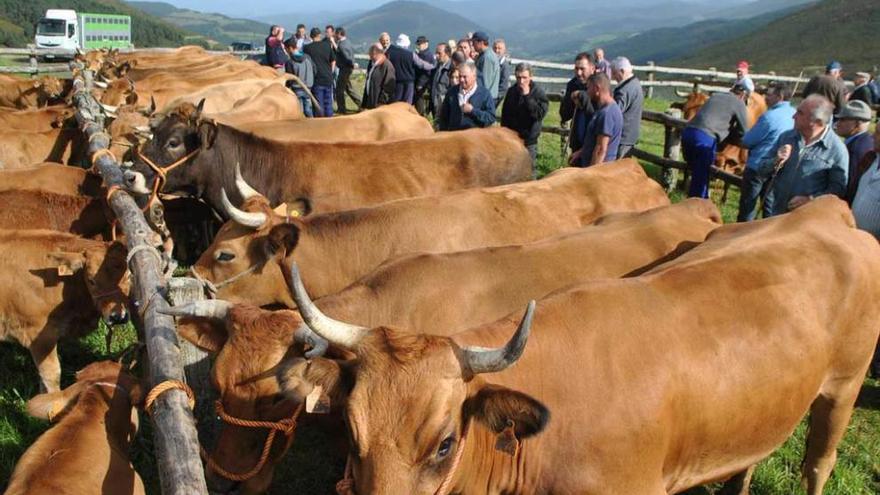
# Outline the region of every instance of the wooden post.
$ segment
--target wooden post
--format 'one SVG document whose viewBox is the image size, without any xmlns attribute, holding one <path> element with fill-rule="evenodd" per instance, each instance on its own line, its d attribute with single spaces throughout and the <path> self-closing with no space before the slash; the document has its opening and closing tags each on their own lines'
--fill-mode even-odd
<svg viewBox="0 0 880 495">
<path fill-rule="evenodd" d="M 678 127 L 670 125 L 665 125 L 664 148 L 664 152 L 663 157 L 671 160 L 680 161 L 681 155 L 681 131 Z M 663 169 L 663 183 L 668 193 L 675 189 L 678 179 L 678 174 L 676 169 L 665 167 Z M 681 109 L 671 108 L 663 112 L 673 118 L 682 118 L 682 113 Z"/>
<path fill-rule="evenodd" d="M 95 154 L 109 147 L 110 139 L 104 130 L 101 108 L 91 94 L 91 71 L 82 71 L 89 76 L 75 78 L 73 100 L 77 109 L 76 118 L 88 139 L 88 156 L 95 157 L 94 164 L 108 189 L 117 191 L 107 200 L 125 234 L 129 255 L 129 267 L 132 274 L 131 297 L 134 308 L 133 320 L 143 328 L 149 361 L 149 375 L 151 387 L 168 380 L 183 381 L 184 377 L 180 362 L 180 349 L 172 317 L 161 313 L 168 305 L 166 301 L 167 285 L 163 275 L 164 256 L 156 249 L 158 235 L 151 230 L 141 210 L 131 196 L 125 192 L 122 171 L 110 153 Z M 151 416 L 161 488 L 163 495 L 208 495 L 193 416 L 185 393 L 177 388 L 160 394 L 153 404 Z"/>
<path fill-rule="evenodd" d="M 715 67 L 710 67 L 709 70 L 710 71 L 712 72 L 709 77 L 709 80 L 715 82 L 713 81 L 717 81 L 717 68 Z"/>
<path fill-rule="evenodd" d="M 646 95 L 648 99 L 653 98 L 654 94 L 654 88 L 652 84 L 647 87 L 647 93 Z M 647 80 L 651 82 L 655 81 L 655 73 L 653 70 L 649 70 L 648 73 Z M 647 64 L 648 66 L 653 67 L 656 65 L 654 61 L 648 61 Z"/>
<path fill-rule="evenodd" d="M 38 63 L 36 49 L 36 45 L 32 44 L 28 44 L 28 48 L 30 51 L 29 56 L 29 60 L 30 74 L 33 79 L 38 75 Z"/>
</svg>

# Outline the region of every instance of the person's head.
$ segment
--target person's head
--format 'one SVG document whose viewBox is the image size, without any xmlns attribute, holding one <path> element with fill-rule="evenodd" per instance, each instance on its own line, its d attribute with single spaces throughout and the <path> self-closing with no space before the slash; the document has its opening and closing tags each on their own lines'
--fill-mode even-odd
<svg viewBox="0 0 880 495">
<path fill-rule="evenodd" d="M 742 78 L 749 74 L 749 70 L 750 66 L 748 62 L 744 60 L 742 60 L 737 63 L 736 69 L 736 73 L 738 78 Z"/>
<path fill-rule="evenodd" d="M 296 52 L 297 46 L 296 48 L 297 43 L 295 39 L 294 38 L 290 38 L 284 42 L 284 45 L 287 52 L 292 55 Z"/>
<path fill-rule="evenodd" d="M 391 38 L 388 32 L 382 32 L 379 37 L 378 40 L 383 49 L 383 50 L 387 50 L 388 46 L 389 48 L 391 44 Z"/>
<path fill-rule="evenodd" d="M 460 82 L 462 89 L 469 90 L 473 88 L 476 83 L 476 66 L 474 62 L 469 59 L 458 67 L 460 76 Z"/>
<path fill-rule="evenodd" d="M 835 78 L 840 78 L 842 70 L 842 65 L 837 61 L 832 61 L 827 64 L 826 69 L 826 74 Z"/>
<path fill-rule="evenodd" d="M 269 35 L 273 37 L 277 36 L 280 28 L 280 26 L 276 25 L 271 25 Z"/>
<path fill-rule="evenodd" d="M 822 133 L 830 123 L 833 115 L 834 107 L 832 103 L 825 97 L 817 94 L 813 94 L 804 99 L 797 108 L 794 117 L 794 127 L 805 139 L 813 139 Z"/>
<path fill-rule="evenodd" d="M 449 80 L 451 86 L 455 86 L 460 84 L 460 70 L 456 67 L 452 67 L 449 73 Z"/>
<path fill-rule="evenodd" d="M 604 49 L 600 48 L 596 48 L 594 51 L 595 58 L 596 62 L 604 60 L 605 56 L 604 51 Z"/>
<path fill-rule="evenodd" d="M 871 74 L 864 72 L 857 72 L 854 78 L 854 82 L 856 86 L 860 86 L 868 83 L 871 79 Z"/>
<path fill-rule="evenodd" d="M 410 39 L 407 34 L 401 33 L 398 37 L 395 44 L 400 48 L 409 49 L 409 48 L 411 44 Z"/>
<path fill-rule="evenodd" d="M 346 31 L 344 27 L 340 26 L 337 26 L 335 30 L 337 39 L 342 40 L 346 38 Z"/>
<path fill-rule="evenodd" d="M 489 39 L 486 33 L 481 31 L 477 31 L 472 35 L 471 40 L 474 49 L 477 53 L 481 53 L 488 48 L 489 44 Z"/>
<path fill-rule="evenodd" d="M 597 72 L 590 76 L 587 82 L 588 90 L 588 94 L 591 100 L 595 103 L 600 103 L 611 98 L 611 84 L 610 80 L 604 72 Z"/>
<path fill-rule="evenodd" d="M 791 86 L 782 82 L 777 82 L 770 85 L 765 96 L 765 100 L 769 108 L 781 102 L 785 102 L 791 99 L 793 92 Z"/>
<path fill-rule="evenodd" d="M 309 36 L 310 34 L 310 38 L 314 41 L 319 41 L 321 37 L 321 31 L 318 27 L 313 27 L 310 31 Z"/>
<path fill-rule="evenodd" d="M 585 84 L 590 76 L 595 72 L 595 66 L 591 55 L 586 52 L 581 52 L 576 57 L 574 67 L 574 73 L 576 78 Z"/>
<path fill-rule="evenodd" d="M 620 82 L 627 80 L 633 75 L 633 68 L 631 63 L 627 57 L 618 57 L 613 60 L 611 65 L 612 77 L 615 81 Z"/>
<path fill-rule="evenodd" d="M 455 51 L 451 56 L 452 63 L 455 68 L 459 67 L 469 59 L 464 52 L 460 51 Z"/>
<path fill-rule="evenodd" d="M 282 40 L 283 42 L 283 39 L 285 31 L 284 27 L 280 26 L 278 26 L 276 35 L 275 36 L 278 40 Z"/>
<path fill-rule="evenodd" d="M 325 36 L 327 39 L 331 39 L 335 38 L 335 29 L 333 25 L 326 25 L 325 28 Z"/>
<path fill-rule="evenodd" d="M 416 41 L 416 46 L 419 52 L 429 49 L 429 40 L 424 36 L 419 36 Z"/>
<path fill-rule="evenodd" d="M 441 63 L 446 63 L 450 58 L 452 54 L 451 50 L 448 44 L 443 42 L 437 44 L 435 49 L 435 53 L 437 60 Z"/>
<path fill-rule="evenodd" d="M 870 123 L 873 117 L 871 107 L 863 101 L 857 100 L 850 100 L 840 111 L 835 122 L 835 131 L 841 136 L 845 138 L 850 137 L 868 131 Z"/>
<path fill-rule="evenodd" d="M 532 74 L 533 70 L 531 65 L 526 62 L 521 62 L 516 65 L 515 70 L 515 77 L 518 85 L 523 86 L 527 86 L 531 84 L 532 78 Z"/>
<path fill-rule="evenodd" d="M 748 101 L 750 94 L 750 90 L 748 86 L 743 82 L 738 82 L 733 85 L 730 91 L 731 95 L 732 94 L 744 102 Z"/>
<path fill-rule="evenodd" d="M 305 37 L 306 33 L 306 26 L 303 24 L 298 24 L 296 28 L 296 37 L 301 39 Z"/>
<path fill-rule="evenodd" d="M 370 46 L 368 53 L 370 58 L 374 64 L 378 63 L 385 58 L 385 49 L 381 43 L 375 43 Z"/>
<path fill-rule="evenodd" d="M 498 57 L 501 57 L 507 54 L 505 39 L 499 38 L 494 41 L 493 46 L 493 50 Z"/>
</svg>

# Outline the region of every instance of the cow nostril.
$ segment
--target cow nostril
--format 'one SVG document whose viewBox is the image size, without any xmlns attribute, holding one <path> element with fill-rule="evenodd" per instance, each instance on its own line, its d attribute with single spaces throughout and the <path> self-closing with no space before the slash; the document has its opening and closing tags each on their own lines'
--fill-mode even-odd
<svg viewBox="0 0 880 495">
<path fill-rule="evenodd" d="M 124 324 L 128 322 L 129 318 L 127 311 L 123 310 L 121 311 L 116 311 L 112 312 L 109 318 L 109 323 L 116 325 L 120 324 Z"/>
</svg>

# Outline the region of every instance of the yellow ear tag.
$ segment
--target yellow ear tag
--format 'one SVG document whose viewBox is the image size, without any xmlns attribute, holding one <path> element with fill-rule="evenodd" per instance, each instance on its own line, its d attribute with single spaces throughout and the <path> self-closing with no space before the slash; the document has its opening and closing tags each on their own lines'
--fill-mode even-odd
<svg viewBox="0 0 880 495">
<path fill-rule="evenodd" d="M 74 274 L 73 270 L 67 265 L 63 264 L 57 267 L 57 272 L 58 276 L 62 277 L 66 276 L 70 276 Z"/>
<path fill-rule="evenodd" d="M 316 385 L 306 398 L 306 404 L 305 409 L 307 413 L 312 413 L 321 414 L 329 412 L 330 408 L 329 399 L 323 393 L 323 387 L 320 385 Z"/>
</svg>

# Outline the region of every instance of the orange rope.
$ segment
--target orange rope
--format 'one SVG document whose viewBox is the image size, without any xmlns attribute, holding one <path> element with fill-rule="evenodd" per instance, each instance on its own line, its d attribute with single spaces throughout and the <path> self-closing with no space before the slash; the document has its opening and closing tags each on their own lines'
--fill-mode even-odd
<svg viewBox="0 0 880 495">
<path fill-rule="evenodd" d="M 97 161 L 100 157 L 109 155 L 112 160 L 116 161 L 116 157 L 108 148 L 103 148 L 98 150 L 93 154 L 91 158 L 91 164 L 93 169 Z"/>
<path fill-rule="evenodd" d="M 176 389 L 184 391 L 186 393 L 190 409 L 193 409 L 195 405 L 195 400 L 194 393 L 187 384 L 177 380 L 166 380 L 153 387 L 147 395 L 144 408 L 149 415 L 152 415 L 152 407 L 155 400 L 163 393 L 169 390 Z"/>
</svg>

